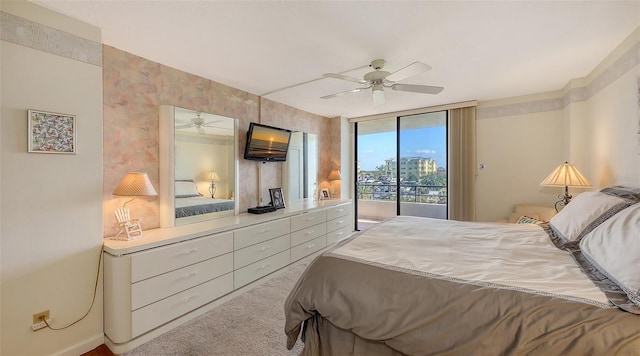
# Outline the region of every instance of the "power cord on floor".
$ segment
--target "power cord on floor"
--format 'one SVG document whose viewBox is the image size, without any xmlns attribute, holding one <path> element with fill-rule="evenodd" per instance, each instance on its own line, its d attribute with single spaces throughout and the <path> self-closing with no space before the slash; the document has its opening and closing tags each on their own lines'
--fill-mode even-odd
<svg viewBox="0 0 640 356">
<path fill-rule="evenodd" d="M 47 328 L 57 331 L 66 329 L 76 324 L 86 318 L 92 309 L 94 305 L 97 293 L 98 286 L 99 282 L 100 269 L 104 248 L 104 244 L 102 244 L 100 251 L 98 262 L 95 282 L 93 296 L 92 301 L 86 313 L 81 317 L 75 321 L 63 327 L 58 327 L 58 328 L 51 326 L 49 322 L 44 317 L 39 319 L 45 323 Z"/>
</svg>

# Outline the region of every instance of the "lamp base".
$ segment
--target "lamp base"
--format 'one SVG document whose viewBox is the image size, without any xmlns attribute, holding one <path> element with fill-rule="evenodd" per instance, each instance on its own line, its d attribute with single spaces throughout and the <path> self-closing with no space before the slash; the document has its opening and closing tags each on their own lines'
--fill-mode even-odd
<svg viewBox="0 0 640 356">
<path fill-rule="evenodd" d="M 209 192 L 211 196 L 212 199 L 216 197 L 214 197 L 216 191 L 216 187 L 214 182 L 212 181 L 210 186 L 209 188 Z"/>
<path fill-rule="evenodd" d="M 566 206 L 571 201 L 572 197 L 568 192 L 568 188 L 566 185 L 564 194 L 559 195 L 560 200 L 559 200 L 555 203 L 555 207 L 556 213 L 560 211 L 562 207 Z"/>
</svg>

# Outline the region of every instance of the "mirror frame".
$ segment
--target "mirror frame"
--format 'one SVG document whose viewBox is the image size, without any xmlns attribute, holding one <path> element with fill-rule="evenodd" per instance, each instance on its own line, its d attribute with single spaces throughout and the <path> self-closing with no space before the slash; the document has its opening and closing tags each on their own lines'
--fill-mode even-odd
<svg viewBox="0 0 640 356">
<path fill-rule="evenodd" d="M 176 106 L 170 105 L 159 105 L 159 174 L 160 180 L 159 184 L 160 212 L 160 227 L 173 227 L 179 225 L 183 225 L 183 223 L 177 224 L 175 216 L 175 145 L 175 112 Z M 234 125 L 234 146 L 233 150 L 234 154 L 234 206 L 233 215 L 239 215 L 239 205 L 238 198 L 240 195 L 239 191 L 238 166 L 239 161 L 238 154 L 238 121 L 237 119 L 210 113 L 206 113 L 230 120 L 233 120 Z M 186 217 L 185 224 L 195 222 L 215 220 L 217 218 L 209 214 L 204 214 L 200 218 L 194 217 Z M 197 110 L 190 109 L 179 107 L 182 109 L 198 112 Z M 226 214 L 218 217 L 232 216 Z"/>
</svg>

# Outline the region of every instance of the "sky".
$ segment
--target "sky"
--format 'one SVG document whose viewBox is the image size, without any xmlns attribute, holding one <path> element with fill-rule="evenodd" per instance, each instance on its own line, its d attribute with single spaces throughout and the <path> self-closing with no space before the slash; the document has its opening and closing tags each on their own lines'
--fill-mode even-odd
<svg viewBox="0 0 640 356">
<path fill-rule="evenodd" d="M 446 127 L 444 126 L 401 131 L 401 157 L 421 157 L 434 159 L 437 163 L 438 167 L 442 167 L 446 168 Z M 396 158 L 396 131 L 390 132 L 378 133 L 358 136 L 358 158 L 361 170 L 368 171 L 375 170 L 376 166 L 384 165 L 385 159 Z"/>
</svg>

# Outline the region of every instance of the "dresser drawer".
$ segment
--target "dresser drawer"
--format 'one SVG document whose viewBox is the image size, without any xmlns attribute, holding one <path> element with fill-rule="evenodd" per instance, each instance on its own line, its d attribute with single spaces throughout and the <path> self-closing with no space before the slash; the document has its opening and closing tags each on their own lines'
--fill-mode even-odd
<svg viewBox="0 0 640 356">
<path fill-rule="evenodd" d="M 289 249 L 290 247 L 290 236 L 288 234 L 257 244 L 238 250 L 234 251 L 234 262 L 233 260 L 234 269 L 237 269 Z"/>
<path fill-rule="evenodd" d="M 326 234 L 326 223 L 322 223 L 297 231 L 291 233 L 291 246 L 295 246 L 300 244 L 311 240 Z"/>
<path fill-rule="evenodd" d="M 195 239 L 188 241 L 162 247 L 155 248 L 151 250 L 133 254 L 131 258 L 131 279 L 132 283 L 199 262 L 233 251 L 233 233 L 228 232 Z"/>
<path fill-rule="evenodd" d="M 338 242 L 346 238 L 351 235 L 353 231 L 352 230 L 350 226 L 346 226 L 337 230 L 327 233 L 326 237 L 327 239 L 327 245 L 330 245 Z"/>
<path fill-rule="evenodd" d="M 351 204 L 344 204 L 342 205 L 335 206 L 327 209 L 327 220 L 331 220 L 340 217 L 348 215 L 351 213 Z"/>
<path fill-rule="evenodd" d="M 157 276 L 132 284 L 131 289 L 131 309 L 134 310 L 182 291 L 218 277 L 233 271 L 233 253 L 227 253 L 227 254 Z"/>
<path fill-rule="evenodd" d="M 258 243 L 286 234 L 290 233 L 290 225 L 288 219 L 281 219 L 276 221 L 261 224 L 237 230 L 234 233 L 234 247 L 236 250 Z"/>
<path fill-rule="evenodd" d="M 326 221 L 326 211 L 322 210 L 321 211 L 311 212 L 302 214 L 297 216 L 291 217 L 291 232 L 303 229 Z"/>
<path fill-rule="evenodd" d="M 149 305 L 132 312 L 131 322 L 132 336 L 134 338 L 144 333 L 216 299 L 232 291 L 233 289 L 233 272 L 220 277 Z"/>
<path fill-rule="evenodd" d="M 239 288 L 251 282 L 277 270 L 285 266 L 290 263 L 290 251 L 287 250 L 282 252 L 234 271 L 234 288 Z"/>
<path fill-rule="evenodd" d="M 352 219 L 350 215 L 346 216 L 344 216 L 331 220 L 327 221 L 327 232 L 331 232 L 337 230 L 346 226 L 350 226 L 351 225 L 351 221 Z"/>
<path fill-rule="evenodd" d="M 322 236 L 312 240 L 294 247 L 291 250 L 291 260 L 292 262 L 300 259 L 322 249 L 322 248 L 326 247 L 326 236 Z"/>
</svg>

